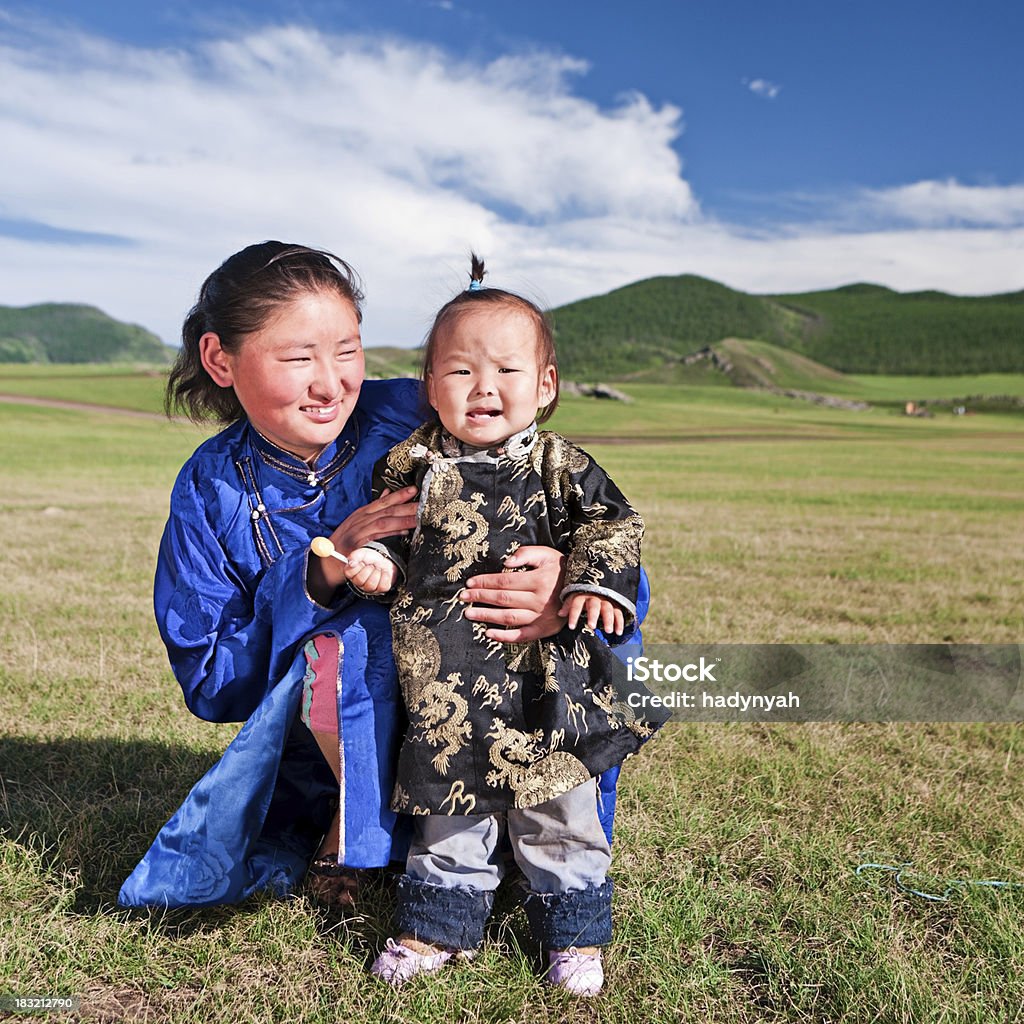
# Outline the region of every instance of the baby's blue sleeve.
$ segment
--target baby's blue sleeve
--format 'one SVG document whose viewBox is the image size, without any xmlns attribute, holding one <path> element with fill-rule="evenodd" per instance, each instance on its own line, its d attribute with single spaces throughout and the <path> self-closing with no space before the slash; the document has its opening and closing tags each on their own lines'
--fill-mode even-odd
<svg viewBox="0 0 1024 1024">
<path fill-rule="evenodd" d="M 633 645 L 642 645 L 642 637 L 641 626 L 649 610 L 650 602 L 650 587 L 649 580 L 645 571 L 641 565 L 640 570 L 637 601 L 636 606 L 636 618 L 632 620 L 633 630 L 621 636 L 612 636 L 611 641 L 613 647 Z"/>
</svg>

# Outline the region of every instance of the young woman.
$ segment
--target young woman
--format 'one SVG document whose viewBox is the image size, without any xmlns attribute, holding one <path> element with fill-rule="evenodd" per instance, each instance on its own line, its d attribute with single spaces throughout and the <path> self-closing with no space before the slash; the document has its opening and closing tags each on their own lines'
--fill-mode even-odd
<svg viewBox="0 0 1024 1024">
<path fill-rule="evenodd" d="M 154 599 L 158 625 L 187 705 L 200 719 L 246 722 L 219 762 L 199 781 L 121 889 L 121 904 L 177 906 L 237 902 L 260 888 L 287 893 L 302 879 L 313 857 L 325 886 L 343 903 L 351 900 L 351 875 L 335 878 L 343 869 L 380 866 L 404 856 L 407 839 L 389 805 L 401 708 L 386 609 L 328 581 L 319 559 L 307 557 L 310 538 L 327 534 L 341 553 L 415 526 L 415 489 L 409 488 L 369 501 L 372 465 L 423 419 L 420 385 L 412 381 L 364 382 L 360 289 L 349 266 L 329 253 L 271 240 L 232 255 L 205 282 L 183 328 L 182 349 L 168 382 L 167 407 L 226 427 L 200 446 L 178 474 L 158 558 Z M 551 549 L 527 548 L 505 563 L 527 571 L 491 574 L 469 581 L 467 615 L 489 625 L 492 637 L 502 642 L 535 639 L 558 631 L 561 556 Z M 308 717 L 311 693 L 325 686 L 336 696 L 326 724 Z"/>
</svg>

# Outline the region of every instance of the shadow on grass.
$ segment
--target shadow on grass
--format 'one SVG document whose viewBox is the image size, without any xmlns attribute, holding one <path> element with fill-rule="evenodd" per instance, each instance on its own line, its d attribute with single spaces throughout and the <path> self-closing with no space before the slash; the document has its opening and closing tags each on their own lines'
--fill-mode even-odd
<svg viewBox="0 0 1024 1024">
<path fill-rule="evenodd" d="M 0 737 L 0 833 L 41 856 L 45 869 L 65 879 L 77 890 L 73 912 L 94 913 L 114 907 L 121 884 L 144 854 L 159 829 L 176 810 L 192 786 L 216 761 L 218 755 L 150 741 L 107 739 L 67 739 L 38 741 L 23 737 Z"/>
<path fill-rule="evenodd" d="M 33 740 L 25 737 L 0 737 L 0 835 L 39 856 L 44 868 L 76 893 L 68 912 L 85 916 L 112 912 L 149 917 L 154 927 L 173 937 L 219 928 L 232 915 L 258 913 L 269 896 L 257 895 L 239 905 L 173 910 L 123 910 L 116 905 L 119 888 L 149 847 L 158 830 L 177 809 L 193 785 L 215 762 L 218 755 L 177 745 L 138 740 L 94 739 Z M 365 946 L 368 967 L 383 936 L 392 933 L 395 883 L 400 870 L 393 868 L 369 873 L 361 891 L 361 911 L 354 919 L 311 903 L 321 932 L 348 936 Z M 529 942 L 517 869 L 512 870 L 499 888 L 488 938 L 499 938 L 529 948 Z"/>
</svg>

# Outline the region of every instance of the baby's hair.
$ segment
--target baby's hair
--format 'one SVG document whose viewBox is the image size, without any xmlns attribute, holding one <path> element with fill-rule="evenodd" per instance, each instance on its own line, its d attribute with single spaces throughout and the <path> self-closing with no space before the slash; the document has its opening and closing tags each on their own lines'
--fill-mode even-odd
<svg viewBox="0 0 1024 1024">
<path fill-rule="evenodd" d="M 431 372 L 439 338 L 454 326 L 462 316 L 476 309 L 491 307 L 501 307 L 526 315 L 536 327 L 538 367 L 543 368 L 549 365 L 555 368 L 555 393 L 552 401 L 538 413 L 537 423 L 545 423 L 553 414 L 558 404 L 559 392 L 559 379 L 552 327 L 546 315 L 535 303 L 517 294 L 501 289 L 483 286 L 483 279 L 487 272 L 483 260 L 475 254 L 470 253 L 470 283 L 468 288 L 457 295 L 440 309 L 426 338 L 423 349 L 421 370 L 424 380 Z"/>
<path fill-rule="evenodd" d="M 251 245 L 230 257 L 203 282 L 197 301 L 185 319 L 182 330 L 182 345 L 168 379 L 163 407 L 169 416 L 180 411 L 196 423 L 211 419 L 227 425 L 245 416 L 233 388 L 222 388 L 213 381 L 201 363 L 200 338 L 209 331 L 218 335 L 222 349 L 230 353 L 238 350 L 247 336 L 261 330 L 285 305 L 308 294 L 332 292 L 351 304 L 360 322 L 363 295 L 357 274 L 346 262 L 329 252 L 275 240 Z"/>
<path fill-rule="evenodd" d="M 481 290 L 483 284 L 483 279 L 486 273 L 483 260 L 474 253 L 470 252 L 471 259 L 470 282 L 469 289 L 473 291 Z"/>
</svg>

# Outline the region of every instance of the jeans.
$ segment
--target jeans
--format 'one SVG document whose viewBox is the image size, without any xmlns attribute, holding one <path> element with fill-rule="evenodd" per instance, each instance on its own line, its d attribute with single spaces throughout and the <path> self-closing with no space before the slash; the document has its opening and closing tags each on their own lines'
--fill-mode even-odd
<svg viewBox="0 0 1024 1024">
<path fill-rule="evenodd" d="M 416 818 L 416 833 L 409 851 L 406 874 L 399 884 L 397 913 L 399 929 L 424 941 L 453 948 L 474 948 L 483 940 L 483 930 L 505 868 L 500 841 L 506 826 L 513 854 L 531 889 L 525 905 L 534 935 L 543 946 L 559 949 L 574 945 L 601 945 L 611 940 L 611 882 L 607 877 L 611 851 L 598 816 L 595 779 L 584 784 L 545 803 L 496 815 L 450 816 L 433 814 Z"/>
</svg>

